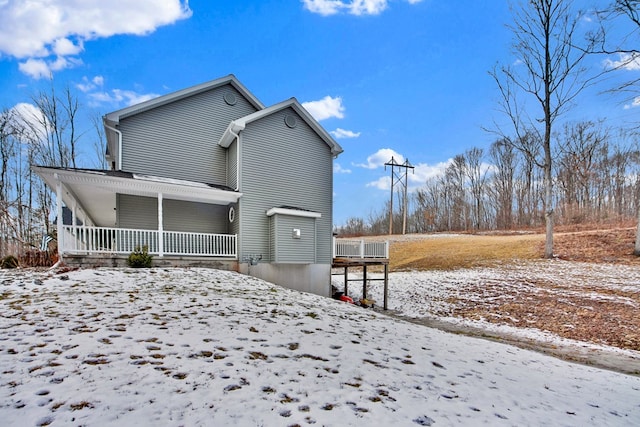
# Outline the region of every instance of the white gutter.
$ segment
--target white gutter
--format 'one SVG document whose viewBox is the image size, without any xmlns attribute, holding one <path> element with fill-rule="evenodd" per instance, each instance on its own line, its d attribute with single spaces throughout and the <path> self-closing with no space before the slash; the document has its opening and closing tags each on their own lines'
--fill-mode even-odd
<svg viewBox="0 0 640 427">
<path fill-rule="evenodd" d="M 104 124 L 105 128 L 109 129 L 117 133 L 118 137 L 118 164 L 116 165 L 116 169 L 119 170 L 123 170 L 122 167 L 122 132 L 117 129 L 106 124 L 106 120 L 103 124 Z"/>
</svg>

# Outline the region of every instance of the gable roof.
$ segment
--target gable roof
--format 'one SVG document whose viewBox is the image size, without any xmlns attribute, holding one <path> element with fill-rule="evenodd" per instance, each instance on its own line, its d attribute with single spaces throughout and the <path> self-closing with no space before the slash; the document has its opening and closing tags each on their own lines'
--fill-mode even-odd
<svg viewBox="0 0 640 427">
<path fill-rule="evenodd" d="M 238 132 L 244 130 L 247 124 L 265 117 L 287 108 L 292 108 L 318 135 L 330 148 L 333 155 L 336 156 L 343 152 L 342 148 L 331 136 L 311 115 L 295 98 L 291 98 L 243 117 L 232 121 L 226 129 L 219 142 L 219 145 L 228 148 L 236 137 Z"/>
<path fill-rule="evenodd" d="M 119 110 L 104 115 L 104 123 L 112 126 L 118 124 L 121 119 L 164 105 L 228 84 L 230 84 L 244 96 L 256 109 L 261 110 L 265 108 L 263 104 L 231 73 L 228 76 L 217 79 L 174 92 L 151 99 Z"/>
</svg>

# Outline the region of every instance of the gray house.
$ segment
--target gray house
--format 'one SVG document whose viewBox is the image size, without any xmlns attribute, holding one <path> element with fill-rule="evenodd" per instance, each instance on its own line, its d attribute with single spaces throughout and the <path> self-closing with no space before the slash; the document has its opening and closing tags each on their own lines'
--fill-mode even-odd
<svg viewBox="0 0 640 427">
<path fill-rule="evenodd" d="M 98 170 L 38 167 L 33 168 L 56 193 L 59 214 L 63 205 L 71 210 L 79 225 L 57 224 L 60 256 L 66 261 L 99 264 L 101 259 L 120 263 L 137 246 L 147 246 L 158 264 L 206 264 L 240 271 L 295 289 L 328 295 L 333 246 L 332 227 L 333 160 L 343 150 L 294 97 L 267 108 L 231 74 L 226 77 L 166 95 L 107 114 L 104 118 L 110 170 Z"/>
</svg>

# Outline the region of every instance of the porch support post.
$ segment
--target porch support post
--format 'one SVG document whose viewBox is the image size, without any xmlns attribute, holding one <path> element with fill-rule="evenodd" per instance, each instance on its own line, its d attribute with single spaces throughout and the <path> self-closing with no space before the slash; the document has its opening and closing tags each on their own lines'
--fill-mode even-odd
<svg viewBox="0 0 640 427">
<path fill-rule="evenodd" d="M 164 244 L 163 221 L 163 193 L 158 193 L 157 200 L 158 198 L 158 245 L 159 257 L 163 257 L 164 253 Z"/>
<path fill-rule="evenodd" d="M 55 177 L 56 179 L 56 199 L 57 221 L 57 241 L 59 260 L 62 260 L 64 242 L 63 229 L 63 220 L 62 197 L 62 184 L 59 178 L 56 173 Z"/>
<path fill-rule="evenodd" d="M 72 210 L 71 208 L 72 216 L 72 222 L 71 227 L 72 225 L 72 231 L 74 246 L 74 250 L 78 250 L 78 231 L 76 226 L 77 222 L 77 218 L 76 211 L 77 203 L 75 197 L 73 197 L 72 200 Z"/>
<path fill-rule="evenodd" d="M 77 212 L 76 214 L 77 203 L 75 199 L 76 198 L 73 198 L 72 205 L 72 223 L 71 225 L 75 228 L 77 221 Z"/>
</svg>

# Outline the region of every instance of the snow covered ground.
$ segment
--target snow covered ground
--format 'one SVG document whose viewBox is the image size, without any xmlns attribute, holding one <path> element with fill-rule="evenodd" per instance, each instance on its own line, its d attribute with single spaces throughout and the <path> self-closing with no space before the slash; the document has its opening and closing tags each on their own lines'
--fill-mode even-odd
<svg viewBox="0 0 640 427">
<path fill-rule="evenodd" d="M 640 340 L 640 332 L 635 328 L 638 322 L 637 313 L 640 308 L 640 267 L 635 266 L 543 260 L 515 261 L 506 264 L 479 268 L 461 269 L 450 271 L 410 271 L 389 273 L 389 309 L 402 316 L 419 319 L 437 319 L 451 324 L 515 336 L 524 339 L 565 345 L 576 345 L 627 356 L 640 369 L 640 351 L 620 350 L 620 347 L 635 348 Z M 367 286 L 367 296 L 380 304 L 383 299 L 383 283 L 372 279 Z M 358 280 L 349 284 L 349 294 L 356 300 L 362 297 L 361 274 L 356 272 L 349 275 L 350 280 Z M 344 283 L 342 273 L 332 277 L 334 287 L 343 291 Z M 577 337 L 580 341 L 568 340 L 548 331 L 565 331 L 564 336 Z M 368 273 L 368 278 L 381 279 L 382 273 Z"/>
<path fill-rule="evenodd" d="M 0 271 L 0 419 L 3 425 L 37 426 L 50 425 L 237 425 L 241 426 L 340 425 L 610 425 L 640 425 L 640 378 L 575 364 L 506 345 L 448 333 L 384 316 L 373 311 L 329 299 L 287 290 L 247 276 L 222 271 L 195 268 L 189 269 L 89 269 L 55 274 L 47 272 Z M 407 304 L 406 313 L 421 314 L 425 304 L 410 305 L 396 298 L 390 301 L 396 307 Z M 400 286 L 402 273 L 393 276 L 394 286 Z M 427 280 L 414 273 L 413 281 Z"/>
</svg>

